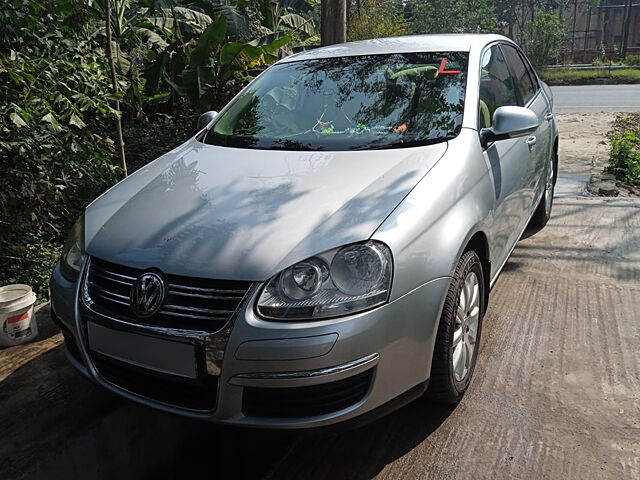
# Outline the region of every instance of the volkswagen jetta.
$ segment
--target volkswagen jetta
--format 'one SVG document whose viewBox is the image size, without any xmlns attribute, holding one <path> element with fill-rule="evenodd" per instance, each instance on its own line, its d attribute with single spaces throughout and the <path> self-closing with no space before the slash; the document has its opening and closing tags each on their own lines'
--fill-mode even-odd
<svg viewBox="0 0 640 480">
<path fill-rule="evenodd" d="M 89 205 L 73 228 L 51 280 L 52 315 L 63 331 L 69 362 L 98 384 L 127 398 L 171 412 L 229 424 L 279 428 L 313 427 L 382 414 L 425 393 L 441 402 L 457 403 L 468 387 L 473 374 L 489 292 L 519 238 L 529 223 L 544 226 L 551 213 L 557 165 L 558 142 L 551 93 L 516 44 L 499 35 L 435 35 L 388 38 L 337 45 L 295 54 L 276 63 L 251 82 L 221 111 L 204 114 L 197 135 L 122 181 Z"/>
</svg>

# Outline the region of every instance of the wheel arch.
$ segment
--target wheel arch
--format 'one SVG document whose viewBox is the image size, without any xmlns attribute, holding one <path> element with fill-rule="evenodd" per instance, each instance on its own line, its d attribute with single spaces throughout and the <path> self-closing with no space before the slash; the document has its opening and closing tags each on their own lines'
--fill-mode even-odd
<svg viewBox="0 0 640 480">
<path fill-rule="evenodd" d="M 460 256 L 464 255 L 468 251 L 472 250 L 477 254 L 480 259 L 483 271 L 483 289 L 484 293 L 483 297 L 483 315 L 486 311 L 488 306 L 490 285 L 491 268 L 489 244 L 487 236 L 482 229 L 474 233 L 468 240 Z"/>
</svg>

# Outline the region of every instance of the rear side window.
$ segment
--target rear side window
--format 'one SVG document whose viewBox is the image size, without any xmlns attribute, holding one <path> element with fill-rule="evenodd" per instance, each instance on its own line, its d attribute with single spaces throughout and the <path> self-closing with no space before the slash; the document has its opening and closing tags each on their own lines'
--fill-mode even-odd
<svg viewBox="0 0 640 480">
<path fill-rule="evenodd" d="M 521 106 L 525 106 L 533 97 L 537 90 L 532 80 L 523 60 L 518 52 L 514 47 L 507 45 L 502 45 L 502 49 L 507 62 L 512 72 L 519 95 Z"/>
<path fill-rule="evenodd" d="M 499 47 L 496 45 L 486 51 L 482 57 L 481 66 L 480 95 L 479 115 L 481 128 L 487 127 L 491 126 L 491 120 L 494 112 L 498 107 L 505 106 L 514 106 L 518 105 L 517 95 L 513 79 L 508 68 L 503 55 Z"/>
</svg>

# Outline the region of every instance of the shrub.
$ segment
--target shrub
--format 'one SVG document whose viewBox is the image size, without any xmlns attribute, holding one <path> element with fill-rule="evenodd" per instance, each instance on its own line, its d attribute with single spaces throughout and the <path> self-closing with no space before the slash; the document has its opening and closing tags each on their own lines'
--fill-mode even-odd
<svg viewBox="0 0 640 480">
<path fill-rule="evenodd" d="M 114 114 L 109 105 L 111 90 L 102 48 L 95 39 L 70 25 L 83 11 L 83 4 L 69 3 L 69 11 L 34 2 L 27 1 L 22 3 L 3 2 L 0 12 L 0 20 L 4 26 L 0 41 L 0 97 L 8 100 L 0 104 L 0 159 L 2 167 L 0 178 L 0 284 L 18 282 L 31 284 L 41 299 L 47 298 L 47 279 L 68 229 L 84 206 L 119 178 L 118 168 L 112 165 L 113 142 L 106 133 Z"/>
<path fill-rule="evenodd" d="M 635 66 L 640 66 L 640 55 L 629 55 L 625 58 L 624 62 L 626 65 Z"/>
<path fill-rule="evenodd" d="M 195 132 L 196 112 L 220 107 L 256 73 L 290 51 L 294 44 L 314 38 L 317 32 L 309 13 L 316 4 L 310 0 L 249 2 L 238 0 L 197 0 L 193 2 L 112 0 L 112 25 L 117 77 L 122 94 L 113 95 L 105 54 L 105 28 L 103 2 L 79 0 L 0 0 L 0 99 L 0 203 L 0 284 L 18 282 L 32 284 L 41 300 L 46 299 L 48 277 L 70 225 L 87 204 L 121 177 L 111 138 L 116 111 L 109 105 L 120 99 L 124 108 L 123 120 L 132 122 L 124 133 L 131 171 L 173 148 Z"/>
<path fill-rule="evenodd" d="M 602 81 L 602 79 L 610 83 L 622 84 L 629 83 L 637 83 L 640 79 L 640 69 L 618 70 L 610 70 L 605 68 L 594 70 L 586 70 L 566 69 L 562 69 L 544 69 L 540 71 L 543 80 L 550 85 L 577 85 L 592 84 L 597 81 Z"/>
<path fill-rule="evenodd" d="M 171 116 L 163 114 L 155 114 L 149 120 L 135 122 L 126 128 L 124 133 L 128 164 L 131 173 L 171 150 L 195 134 L 198 115 L 193 109 L 183 105 L 182 108 L 176 110 Z"/>
<path fill-rule="evenodd" d="M 616 178 L 625 183 L 632 186 L 640 186 L 640 114 L 619 115 L 616 120 L 613 131 L 609 136 L 611 143 L 611 148 L 609 162 L 607 170 L 615 174 Z"/>
<path fill-rule="evenodd" d="M 598 46 L 597 51 L 596 57 L 594 60 L 594 65 L 601 64 L 603 64 L 606 60 L 606 49 L 604 44 L 605 43 L 601 41 Z"/>
</svg>

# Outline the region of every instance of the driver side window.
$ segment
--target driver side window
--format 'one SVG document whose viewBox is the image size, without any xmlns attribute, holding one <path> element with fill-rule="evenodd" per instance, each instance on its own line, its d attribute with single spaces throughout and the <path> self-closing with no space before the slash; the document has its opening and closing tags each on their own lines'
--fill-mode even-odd
<svg viewBox="0 0 640 480">
<path fill-rule="evenodd" d="M 501 50 L 498 45 L 494 45 L 484 53 L 481 63 L 480 96 L 479 109 L 479 120 L 480 128 L 486 128 L 491 126 L 493 114 L 497 108 L 503 106 L 518 105 L 516 92 L 513 81 Z"/>
</svg>

